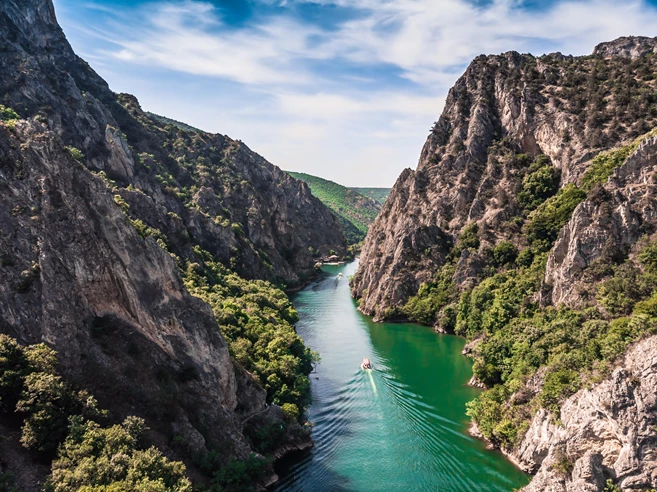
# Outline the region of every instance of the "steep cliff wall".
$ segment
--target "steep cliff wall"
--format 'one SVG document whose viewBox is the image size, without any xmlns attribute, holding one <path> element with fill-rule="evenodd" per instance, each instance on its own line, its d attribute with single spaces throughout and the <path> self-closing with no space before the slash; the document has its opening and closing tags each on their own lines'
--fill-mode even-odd
<svg viewBox="0 0 657 492">
<path fill-rule="evenodd" d="M 309 437 L 294 420 L 294 413 L 307 403 L 311 355 L 293 329 L 296 315 L 284 293 L 262 279 L 281 285 L 293 285 L 314 274 L 313 253 L 346 252 L 342 229 L 333 214 L 311 194 L 305 183 L 295 180 L 235 139 L 207 133 L 143 112 L 134 96 L 113 93 L 99 76 L 73 52 L 58 25 L 51 0 L 10 0 L 0 3 L 0 287 L 0 331 L 27 345 L 44 342 L 58 352 L 58 372 L 72 388 L 90 390 L 116 422 L 131 414 L 143 417 L 149 429 L 145 440 L 173 458 L 185 460 L 194 475 L 205 467 L 206 478 L 232 458 L 245 459 L 254 451 L 273 452 L 279 443 L 290 448 Z M 21 489 L 38 490 L 53 456 L 18 450 L 22 414 L 11 414 L 4 413 L 0 448 L 0 480 L 6 463 L 17 472 Z M 208 465 L 198 466 L 197 458 L 213 451 L 219 454 Z M 229 352 L 236 337 L 242 345 L 237 354 Z M 259 433 L 261 424 L 269 429 L 264 439 Z M 276 346 L 276 353 L 265 349 L 270 342 Z M 285 415 L 277 405 L 287 404 Z M 284 355 L 285 367 L 276 362 Z"/>
<path fill-rule="evenodd" d="M 561 423 L 556 423 L 544 409 L 536 414 L 526 435 L 519 447 L 515 457 L 520 466 L 537 474 L 530 484 L 522 490 L 529 492 L 597 492 L 602 490 L 609 479 L 623 490 L 647 490 L 655 487 L 657 480 L 657 349 L 657 337 L 651 337 L 631 347 L 619 365 L 607 379 L 592 388 L 582 390 L 565 401 L 561 408 Z"/>
<path fill-rule="evenodd" d="M 631 140 L 651 129 L 657 117 L 654 101 L 655 39 L 627 38 L 598 46 L 592 56 L 574 57 L 553 54 L 537 58 L 512 52 L 497 56 L 481 56 L 474 60 L 449 93 L 444 110 L 423 147 L 417 170 L 406 170 L 400 176 L 365 242 L 361 258 L 361 266 L 353 282 L 353 294 L 361 299 L 361 311 L 381 318 L 392 308 L 399 308 L 425 282 L 431 280 L 466 224 L 476 221 L 484 247 L 512 236 L 519 246 L 525 244 L 515 218 L 523 213 L 517 199 L 530 162 L 513 158 L 519 154 L 547 155 L 560 173 L 560 186 L 579 182 L 594 156 L 601 151 Z"/>
<path fill-rule="evenodd" d="M 292 284 L 312 273 L 313 259 L 308 247 L 326 254 L 331 248 L 339 253 L 346 251 L 342 230 L 334 216 L 310 192 L 306 184 L 293 179 L 239 142 L 228 137 L 181 128 L 143 112 L 134 96 L 114 94 L 88 64 L 75 55 L 58 25 L 50 0 L 16 1 L 10 0 L 0 5 L 0 48 L 4 54 L 0 60 L 0 103 L 16 110 L 22 118 L 35 117 L 47 123 L 50 129 L 60 136 L 65 145 L 80 149 L 89 169 L 105 172 L 128 202 L 135 205 L 130 212 L 171 239 L 177 255 L 189 259 L 192 253 L 184 247 L 190 241 L 175 241 L 176 236 L 185 233 L 223 263 L 249 278 L 278 279 Z M 181 218 L 181 222 L 171 223 L 171 213 Z"/>
</svg>

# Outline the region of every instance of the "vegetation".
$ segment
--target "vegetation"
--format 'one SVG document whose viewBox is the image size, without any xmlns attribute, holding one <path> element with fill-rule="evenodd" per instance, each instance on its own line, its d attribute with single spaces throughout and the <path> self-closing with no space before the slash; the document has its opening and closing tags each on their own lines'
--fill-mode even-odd
<svg viewBox="0 0 657 492">
<path fill-rule="evenodd" d="M 84 163 L 84 154 L 78 149 L 72 146 L 67 146 L 66 149 L 68 151 L 72 158 L 81 163 Z"/>
<path fill-rule="evenodd" d="M 172 125 L 184 131 L 195 132 L 202 132 L 202 130 L 192 126 L 180 121 L 169 118 L 150 112 L 145 112 L 148 116 L 165 125 Z"/>
<path fill-rule="evenodd" d="M 71 420 L 70 433 L 59 449 L 58 457 L 52 463 L 52 474 L 45 488 L 46 492 L 67 492 L 72 490 L 85 491 L 112 492 L 116 491 L 181 492 L 192 491 L 191 483 L 185 474 L 187 468 L 180 462 L 171 462 L 156 448 L 141 449 L 139 445 L 140 439 L 145 429 L 144 420 L 134 417 L 128 417 L 122 424 L 104 428 L 93 422 L 76 417 Z"/>
<path fill-rule="evenodd" d="M 551 165 L 549 157 L 541 155 L 530 165 L 529 173 L 524 176 L 522 190 L 518 195 L 518 204 L 526 211 L 531 211 L 537 208 L 550 197 L 558 192 L 560 180 L 560 171 Z"/>
<path fill-rule="evenodd" d="M 46 462 L 52 460 L 51 473 L 44 488 L 45 492 L 68 492 L 72 490 L 106 492 L 134 491 L 139 492 L 192 492 L 192 486 L 183 463 L 170 461 L 155 447 L 145 447 L 142 441 L 146 427 L 143 418 L 127 417 L 122 423 L 108 426 L 102 425 L 108 418 L 108 413 L 98 408 L 97 402 L 88 392 L 75 389 L 56 373 L 57 353 L 43 344 L 23 346 L 10 337 L 0 334 L 0 419 L 14 414 L 7 422 L 21 422 L 22 430 L 21 444 L 34 451 L 39 460 Z M 253 455 L 245 461 L 235 460 L 215 451 L 197 456 L 196 462 L 199 469 L 212 479 L 208 492 L 218 492 L 226 489 L 240 491 L 252 490 L 251 484 L 267 470 L 269 462 Z M 12 474 L 2 468 L 0 463 L 0 492 L 18 492 Z M 296 405 L 288 404 L 283 408 L 294 412 Z"/>
<path fill-rule="evenodd" d="M 525 227 L 527 238 L 534 247 L 540 251 L 546 251 L 550 249 L 558 234 L 561 229 L 568 221 L 577 205 L 583 201 L 586 197 L 586 193 L 572 184 L 569 184 L 564 187 L 554 196 L 549 198 L 538 206 L 528 217 Z"/>
<path fill-rule="evenodd" d="M 21 118 L 20 117 L 18 113 L 11 108 L 5 106 L 0 104 L 0 120 L 5 121 L 17 120 Z"/>
<path fill-rule="evenodd" d="M 634 140 L 631 144 L 615 149 L 598 154 L 592 161 L 591 165 L 582 178 L 581 185 L 582 189 L 588 192 L 597 184 L 604 184 L 616 168 L 623 164 L 629 155 L 633 153 L 645 139 L 651 136 L 657 135 L 657 128 L 650 132 Z"/>
<path fill-rule="evenodd" d="M 285 406 L 286 413 L 300 415 L 309 402 L 309 374 L 318 355 L 304 346 L 302 339 L 296 334 L 293 325 L 298 319 L 298 315 L 284 292 L 267 282 L 259 280 L 251 281 L 245 280 L 216 261 L 211 254 L 197 246 L 195 250 L 199 263 L 188 263 L 183 270 L 185 284 L 191 293 L 207 302 L 212 308 L 223 335 L 228 341 L 232 356 L 245 368 L 256 376 L 267 392 L 269 402 Z"/>
<path fill-rule="evenodd" d="M 558 420 L 561 403 L 585 385 L 603 378 L 628 345 L 646 335 L 657 333 L 657 241 L 644 241 L 635 259 L 615 262 L 605 258 L 590 267 L 594 281 L 588 307 L 578 310 L 561 307 L 538 307 L 536 296 L 544 276 L 547 254 L 562 227 L 568 222 L 576 206 L 586 198 L 588 192 L 570 183 L 556 191 L 559 177 L 546 159 L 539 157 L 528 168 L 518 200 L 523 210 L 522 227 L 528 245 L 519 252 L 516 245 L 521 239 L 499 242 L 492 248 L 482 248 L 478 227 L 473 222 L 464 227 L 445 264 L 437 272 L 432 282 L 425 283 L 403 308 L 404 314 L 411 319 L 426 324 L 436 323 L 470 340 L 479 340 L 473 351 L 475 376 L 489 388 L 467 406 L 467 412 L 484 436 L 497 446 L 510 449 L 520 442 L 537 408 L 547 408 Z M 489 263 L 478 284 L 463 290 L 454 285 L 452 279 L 458 259 L 465 248 L 475 251 Z M 613 161 L 615 166 L 630 153 L 623 149 L 606 153 L 593 162 Z M 593 167 L 588 176 L 604 176 L 599 167 Z M 536 383 L 528 384 L 531 378 L 538 381 L 539 390 L 535 392 Z M 568 459 L 558 465 L 567 470 Z M 597 177 L 585 182 L 600 182 Z"/>
<path fill-rule="evenodd" d="M 313 195 L 319 199 L 335 213 L 343 227 L 348 245 L 356 244 L 362 241 L 365 237 L 368 227 L 374 220 L 378 214 L 381 204 L 373 199 L 364 196 L 354 190 L 325 179 L 303 173 L 287 172 L 293 177 L 307 183 Z"/>
<path fill-rule="evenodd" d="M 182 463 L 171 462 L 155 448 L 142 449 L 139 440 L 145 428 L 143 420 L 130 416 L 120 425 L 102 427 L 101 423 L 107 418 L 107 412 L 99 409 L 96 400 L 87 391 L 75 389 L 56 373 L 57 353 L 43 344 L 23 346 L 10 337 L 0 334 L 0 416 L 15 415 L 9 422 L 21 421 L 22 445 L 37 452 L 41 460 L 52 460 L 52 473 L 45 487 L 48 492 L 67 492 L 72 490 L 105 491 L 191 491 L 191 485 L 185 474 L 185 467 Z M 0 490 L 10 492 L 16 491 L 12 475 L 3 471 L 0 475 Z"/>
<path fill-rule="evenodd" d="M 352 187 L 350 189 L 364 196 L 372 199 L 379 203 L 382 207 L 385 202 L 387 198 L 391 191 L 391 188 L 372 188 Z"/>
</svg>

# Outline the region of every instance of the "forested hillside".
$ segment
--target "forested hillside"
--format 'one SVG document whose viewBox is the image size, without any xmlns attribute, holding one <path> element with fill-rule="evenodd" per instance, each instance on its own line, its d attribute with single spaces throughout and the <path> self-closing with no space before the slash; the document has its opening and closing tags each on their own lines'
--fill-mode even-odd
<svg viewBox="0 0 657 492">
<path fill-rule="evenodd" d="M 374 221 L 382 204 L 375 199 L 365 196 L 354 189 L 348 188 L 328 180 L 303 173 L 287 172 L 293 177 L 307 183 L 312 193 L 331 209 L 335 213 L 344 229 L 348 244 L 357 244 L 363 240 L 370 224 Z M 376 189 L 375 195 L 381 197 L 381 193 Z"/>
</svg>

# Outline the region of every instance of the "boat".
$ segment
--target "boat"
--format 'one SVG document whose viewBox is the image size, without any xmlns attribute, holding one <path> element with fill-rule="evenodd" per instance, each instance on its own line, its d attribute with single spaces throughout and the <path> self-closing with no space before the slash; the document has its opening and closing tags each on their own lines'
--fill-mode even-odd
<svg viewBox="0 0 657 492">
<path fill-rule="evenodd" d="M 368 358 L 364 358 L 361 364 L 361 368 L 364 370 L 372 370 L 372 365 L 369 359 Z"/>
<path fill-rule="evenodd" d="M 341 279 L 343 275 L 341 274 L 343 273 L 339 273 L 337 276 L 338 279 Z"/>
</svg>

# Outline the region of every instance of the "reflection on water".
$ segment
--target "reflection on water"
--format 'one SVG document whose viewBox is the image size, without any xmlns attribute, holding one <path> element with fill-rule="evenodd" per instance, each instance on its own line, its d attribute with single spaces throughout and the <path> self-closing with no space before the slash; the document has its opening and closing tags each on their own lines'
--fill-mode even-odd
<svg viewBox="0 0 657 492">
<path fill-rule="evenodd" d="M 281 479 L 276 490 L 295 491 L 426 490 L 437 491 L 509 491 L 527 483 L 527 477 L 497 453 L 486 450 L 484 444 L 468 436 L 465 403 L 475 397 L 478 391 L 465 385 L 471 375 L 471 361 L 460 355 L 465 341 L 456 337 L 435 334 L 431 329 L 410 324 L 375 323 L 359 313 L 349 293 L 348 277 L 356 271 L 356 263 L 326 268 L 322 277 L 295 295 L 293 299 L 300 316 L 297 330 L 309 346 L 320 353 L 322 360 L 311 377 L 313 401 L 308 414 L 314 425 L 313 436 L 315 448 L 305 455 L 292 457 L 277 468 Z M 372 361 L 374 371 L 364 371 L 359 367 L 364 356 Z"/>
</svg>

